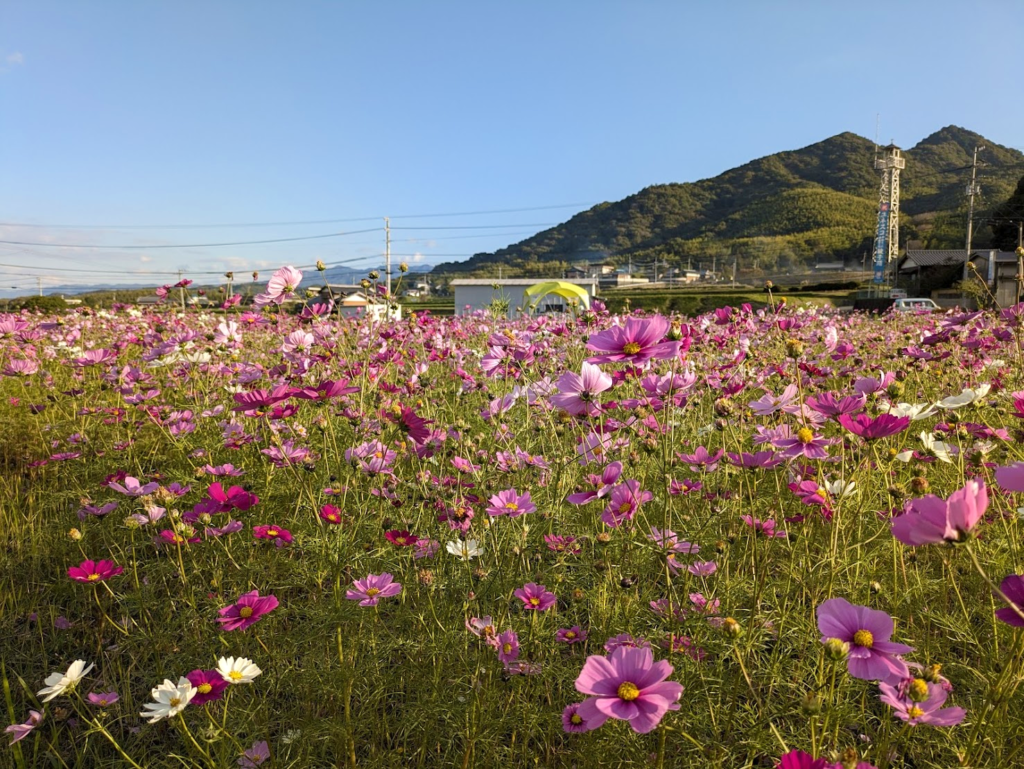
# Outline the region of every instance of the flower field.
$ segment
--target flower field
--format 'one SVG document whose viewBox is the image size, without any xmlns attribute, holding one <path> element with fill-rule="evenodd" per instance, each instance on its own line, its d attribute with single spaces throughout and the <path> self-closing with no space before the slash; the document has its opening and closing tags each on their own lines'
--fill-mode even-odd
<svg viewBox="0 0 1024 769">
<path fill-rule="evenodd" d="M 575 317 L 412 316 L 399 322 L 338 318 L 312 304 L 296 315 L 282 309 L 304 280 L 298 269 L 281 268 L 251 310 L 180 311 L 174 306 L 0 316 L 0 406 L 2 410 L 0 660 L 8 724 L 2 764 L 23 767 L 593 767 L 770 767 L 831 769 L 1024 766 L 1021 680 L 1024 639 L 1024 396 L 1021 306 L 994 313 L 874 316 L 743 306 L 693 318 L 609 314 L 599 307 Z"/>
</svg>

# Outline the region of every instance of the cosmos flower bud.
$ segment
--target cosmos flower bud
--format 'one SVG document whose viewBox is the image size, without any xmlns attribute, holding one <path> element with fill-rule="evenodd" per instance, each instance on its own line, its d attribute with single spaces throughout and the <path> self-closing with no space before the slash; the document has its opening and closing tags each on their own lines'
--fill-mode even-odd
<svg viewBox="0 0 1024 769">
<path fill-rule="evenodd" d="M 921 678 L 915 678 L 907 687 L 907 695 L 910 700 L 914 702 L 923 702 L 927 700 L 929 696 L 928 682 Z"/>
<path fill-rule="evenodd" d="M 76 528 L 72 528 L 68 533 L 69 538 L 75 541 L 79 541 L 83 538 L 83 534 L 80 530 Z"/>
<path fill-rule="evenodd" d="M 874 581 L 870 583 L 869 587 L 872 592 L 873 593 L 877 594 L 882 592 L 882 586 L 878 581 Z"/>
<path fill-rule="evenodd" d="M 433 585 L 434 580 L 433 572 L 429 569 L 420 569 L 417 574 L 417 578 L 420 584 L 427 586 Z"/>
<path fill-rule="evenodd" d="M 401 262 L 399 265 L 399 271 L 404 274 L 404 273 L 408 272 L 409 268 L 409 264 L 405 262 Z"/>
<path fill-rule="evenodd" d="M 611 534 L 608 532 L 601 532 L 596 535 L 595 539 L 602 545 L 607 544 L 611 541 Z"/>
<path fill-rule="evenodd" d="M 888 387 L 886 391 L 889 396 L 893 398 L 899 398 L 904 394 L 905 388 L 903 382 L 898 381 L 894 381 Z"/>
<path fill-rule="evenodd" d="M 821 712 L 822 706 L 822 702 L 819 696 L 814 691 L 809 691 L 802 697 L 800 705 L 802 711 L 808 715 L 813 715 Z"/>
<path fill-rule="evenodd" d="M 858 754 L 855 748 L 849 747 L 844 750 L 840 757 L 840 763 L 843 769 L 856 769 L 859 763 L 860 763 Z"/>
<path fill-rule="evenodd" d="M 681 325 L 679 321 L 673 321 L 668 332 L 667 337 L 670 341 L 678 341 L 682 339 Z"/>
<path fill-rule="evenodd" d="M 734 638 L 740 636 L 742 633 L 742 628 L 737 620 L 731 617 L 728 617 L 723 620 L 722 627 L 725 633 Z"/>
<path fill-rule="evenodd" d="M 322 272 L 326 271 L 326 267 L 322 260 L 317 260 L 316 263 L 316 267 L 317 271 Z"/>
<path fill-rule="evenodd" d="M 369 279 L 373 281 L 375 281 L 379 279 L 380 275 L 378 271 L 374 270 L 369 273 Z"/>
<path fill-rule="evenodd" d="M 830 638 L 824 643 L 826 654 L 830 660 L 840 662 L 845 661 L 848 655 L 850 648 L 849 644 L 837 638 Z"/>
<path fill-rule="evenodd" d="M 723 417 L 729 416 L 735 409 L 734 403 L 727 397 L 722 397 L 715 400 L 714 405 L 715 412 L 718 416 Z"/>
<path fill-rule="evenodd" d="M 921 494 L 927 491 L 930 486 L 928 479 L 922 476 L 916 476 L 911 481 L 911 489 L 917 494 Z"/>
<path fill-rule="evenodd" d="M 936 684 L 942 681 L 941 671 L 942 665 L 940 664 L 934 664 L 924 669 L 922 676 L 927 682 Z"/>
<path fill-rule="evenodd" d="M 793 359 L 797 359 L 803 354 L 804 344 L 801 340 L 791 338 L 786 341 L 786 352 L 787 356 Z"/>
</svg>

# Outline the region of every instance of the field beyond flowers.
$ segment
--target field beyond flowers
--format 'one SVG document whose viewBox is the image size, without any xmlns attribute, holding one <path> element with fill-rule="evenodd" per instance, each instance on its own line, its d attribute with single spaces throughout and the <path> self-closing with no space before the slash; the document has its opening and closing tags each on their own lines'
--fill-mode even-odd
<svg viewBox="0 0 1024 769">
<path fill-rule="evenodd" d="M 1021 338 L 1024 309 L 939 315 L 841 316 L 825 310 L 727 308 L 694 318 L 587 311 L 578 316 L 523 318 L 412 316 L 399 322 L 334 318 L 323 306 L 287 316 L 280 304 L 301 289 L 298 270 L 282 267 L 249 312 L 178 311 L 174 306 L 0 316 L 0 406 L 2 410 L 0 663 L 9 726 L 0 764 L 21 767 L 782 767 L 786 769 L 1024 767 L 1024 724 L 1021 694 L 1024 612 L 1024 391 Z"/>
</svg>

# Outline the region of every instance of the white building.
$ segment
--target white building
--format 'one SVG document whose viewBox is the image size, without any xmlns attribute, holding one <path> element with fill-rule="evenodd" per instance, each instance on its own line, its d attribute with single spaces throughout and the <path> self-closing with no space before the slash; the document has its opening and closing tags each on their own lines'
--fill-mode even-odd
<svg viewBox="0 0 1024 769">
<path fill-rule="evenodd" d="M 451 281 L 450 285 L 454 292 L 455 315 L 463 315 L 497 306 L 507 303 L 506 316 L 511 319 L 520 314 L 516 311 L 524 308 L 524 291 L 535 284 L 559 279 L 535 278 L 485 279 L 456 279 Z M 551 294 L 541 299 L 535 311 L 538 314 L 550 312 L 563 312 L 569 309 L 568 301 L 562 297 Z M 579 286 L 585 290 L 591 299 L 597 296 L 597 279 L 573 279 L 560 281 Z"/>
</svg>

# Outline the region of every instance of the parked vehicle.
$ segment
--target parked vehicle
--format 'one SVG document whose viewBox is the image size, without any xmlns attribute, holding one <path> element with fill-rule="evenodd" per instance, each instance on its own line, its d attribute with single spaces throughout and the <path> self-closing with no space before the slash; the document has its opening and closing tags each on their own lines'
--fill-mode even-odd
<svg viewBox="0 0 1024 769">
<path fill-rule="evenodd" d="M 933 312 L 941 309 L 939 305 L 930 298 L 897 298 L 893 304 L 893 310 L 897 312 Z"/>
</svg>

